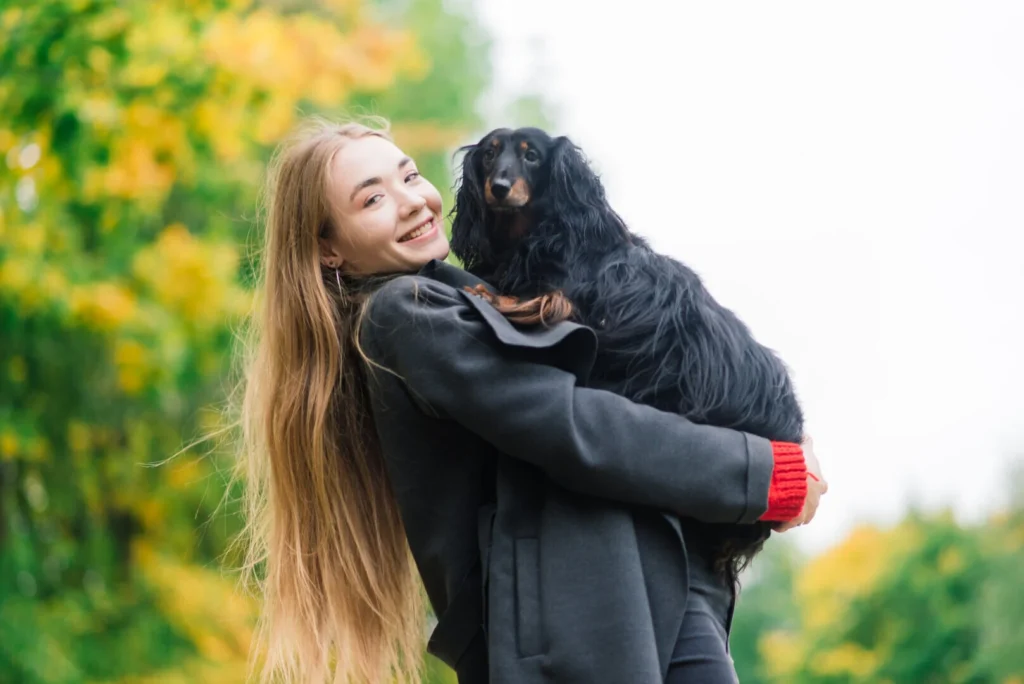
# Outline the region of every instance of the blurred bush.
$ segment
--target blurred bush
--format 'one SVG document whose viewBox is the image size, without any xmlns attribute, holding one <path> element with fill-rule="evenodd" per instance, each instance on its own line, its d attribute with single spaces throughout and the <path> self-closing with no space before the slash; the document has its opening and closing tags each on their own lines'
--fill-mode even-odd
<svg viewBox="0 0 1024 684">
<path fill-rule="evenodd" d="M 254 613 L 251 601 L 235 593 L 233 578 L 220 570 L 226 545 L 239 528 L 232 507 L 222 508 L 231 457 L 189 451 L 157 467 L 194 437 L 220 428 L 214 410 L 226 392 L 233 330 L 250 309 L 251 266 L 246 254 L 265 160 L 271 148 L 303 113 L 375 112 L 392 117 L 398 143 L 420 157 L 425 171 L 441 187 L 448 185 L 450 149 L 478 126 L 474 105 L 489 76 L 488 47 L 468 6 L 456 11 L 440 1 L 300 0 L 8 0 L 0 4 L 0 379 L 0 682 L 242 682 Z"/>
<path fill-rule="evenodd" d="M 783 539 L 772 543 L 757 564 L 756 578 L 740 598 L 732 637 L 733 653 L 743 684 L 939 684 L 1024 684 L 1024 592 L 1020 591 L 1024 559 L 1024 498 L 1018 492 L 1009 511 L 974 527 L 957 523 L 949 514 L 912 514 L 891 529 L 862 525 L 831 550 L 803 564 Z"/>
</svg>

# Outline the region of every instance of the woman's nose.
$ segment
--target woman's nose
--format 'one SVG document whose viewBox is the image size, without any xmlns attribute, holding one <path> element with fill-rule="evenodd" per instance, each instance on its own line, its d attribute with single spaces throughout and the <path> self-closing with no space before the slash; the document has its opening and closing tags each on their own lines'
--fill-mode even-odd
<svg viewBox="0 0 1024 684">
<path fill-rule="evenodd" d="M 405 210 L 405 214 L 409 216 L 419 212 L 426 204 L 426 199 L 418 193 L 412 192 L 406 192 L 403 206 Z"/>
</svg>

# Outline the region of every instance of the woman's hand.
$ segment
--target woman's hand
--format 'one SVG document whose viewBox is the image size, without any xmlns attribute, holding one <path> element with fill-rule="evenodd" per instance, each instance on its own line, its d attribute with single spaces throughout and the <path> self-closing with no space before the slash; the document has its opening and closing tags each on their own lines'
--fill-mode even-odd
<svg viewBox="0 0 1024 684">
<path fill-rule="evenodd" d="M 795 518 L 777 528 L 777 532 L 784 532 L 798 526 L 807 524 L 814 518 L 822 495 L 828 491 L 828 485 L 821 472 L 820 466 L 813 449 L 813 439 L 807 435 L 802 444 L 805 464 L 807 471 L 807 494 L 804 506 L 800 514 Z"/>
</svg>

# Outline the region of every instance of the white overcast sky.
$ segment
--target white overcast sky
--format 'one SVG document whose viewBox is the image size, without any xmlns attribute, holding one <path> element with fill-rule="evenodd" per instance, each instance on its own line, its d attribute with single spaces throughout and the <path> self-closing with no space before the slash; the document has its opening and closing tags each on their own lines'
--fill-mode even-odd
<svg viewBox="0 0 1024 684">
<path fill-rule="evenodd" d="M 545 0 L 482 0 L 481 15 L 495 39 L 495 106 L 506 93 L 539 88 L 557 107 L 557 129 L 580 144 L 604 177 L 611 201 L 634 229 L 699 272 L 717 298 L 744 317 L 760 340 L 774 347 L 791 366 L 831 489 L 814 524 L 792 534 L 810 549 L 828 545 L 859 520 L 892 521 L 913 503 L 931 507 L 951 505 L 968 521 L 1000 505 L 1011 458 L 1024 452 L 1024 3 L 1013 1 L 712 2 Z M 489 124 L 513 124 L 493 115 Z"/>
</svg>

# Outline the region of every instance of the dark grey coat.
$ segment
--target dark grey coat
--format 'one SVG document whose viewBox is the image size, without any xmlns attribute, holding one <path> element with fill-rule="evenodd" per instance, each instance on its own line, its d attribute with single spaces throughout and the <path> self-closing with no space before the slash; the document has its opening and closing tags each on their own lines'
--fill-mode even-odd
<svg viewBox="0 0 1024 684">
<path fill-rule="evenodd" d="M 592 684 L 650 684 L 663 682 L 685 607 L 688 587 L 687 553 L 676 515 L 711 522 L 752 522 L 765 512 L 773 461 L 769 442 L 758 437 L 690 422 L 585 385 L 597 342 L 590 329 L 567 322 L 548 328 L 516 328 L 484 301 L 461 288 L 482 282 L 454 267 L 432 261 L 418 276 L 397 277 L 374 295 L 360 335 L 365 353 L 387 371 L 377 369 L 371 382 L 375 420 L 414 556 L 438 619 L 428 650 L 458 671 L 461 684 Z"/>
</svg>

